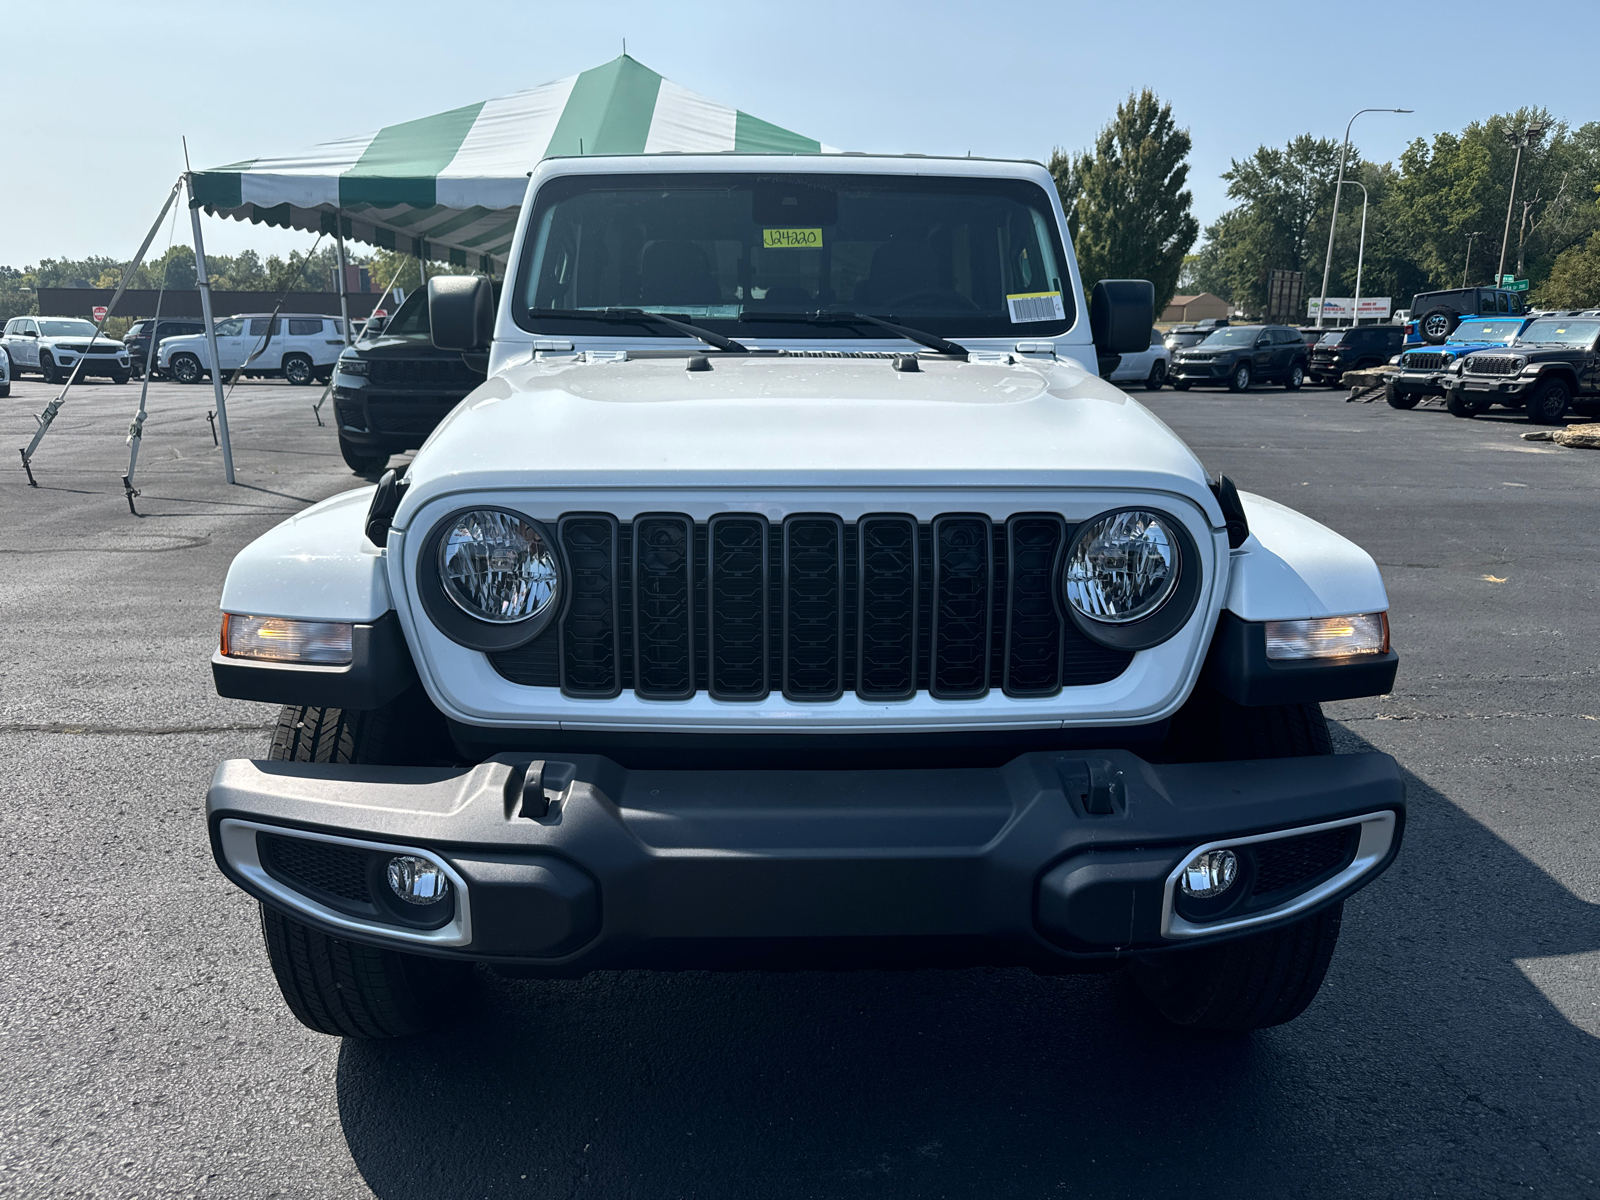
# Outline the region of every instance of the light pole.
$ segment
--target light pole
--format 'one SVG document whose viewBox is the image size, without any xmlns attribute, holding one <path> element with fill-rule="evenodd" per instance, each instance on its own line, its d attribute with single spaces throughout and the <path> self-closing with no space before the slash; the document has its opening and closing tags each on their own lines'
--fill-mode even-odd
<svg viewBox="0 0 1600 1200">
<path fill-rule="evenodd" d="M 1326 302 L 1333 247 L 1346 158 L 1351 128 L 1355 119 L 1366 112 L 1410 113 L 1414 110 L 1398 109 L 1365 108 L 1355 113 L 1348 122 L 1342 150 L 1329 236 L 1317 323 L 1317 328 L 1323 328 L 1323 318 L 1322 309 Z"/>
<path fill-rule="evenodd" d="M 1470 262 L 1470 253 L 1472 246 L 1472 242 L 1475 237 L 1483 235 L 1483 231 L 1471 231 L 1468 236 L 1468 240 L 1463 270 L 1462 287 L 1467 287 L 1468 269 Z"/>
<path fill-rule="evenodd" d="M 1547 126 L 1544 123 L 1535 122 L 1527 125 L 1520 132 L 1508 130 L 1504 132 L 1508 143 L 1517 147 L 1511 191 L 1508 201 L 1505 226 L 1499 263 L 1493 283 L 1497 288 L 1501 283 L 1509 239 L 1509 228 L 1520 166 L 1520 159 L 1525 148 L 1542 138 Z"/>
<path fill-rule="evenodd" d="M 1358 252 L 1358 264 L 1352 310 L 1352 326 L 1359 325 L 1359 303 L 1361 296 L 1361 285 L 1362 269 L 1364 258 L 1364 249 L 1365 227 L 1367 218 L 1368 194 L 1366 186 L 1352 180 L 1353 186 L 1361 187 L 1363 194 L 1363 205 L 1360 238 Z"/>
</svg>

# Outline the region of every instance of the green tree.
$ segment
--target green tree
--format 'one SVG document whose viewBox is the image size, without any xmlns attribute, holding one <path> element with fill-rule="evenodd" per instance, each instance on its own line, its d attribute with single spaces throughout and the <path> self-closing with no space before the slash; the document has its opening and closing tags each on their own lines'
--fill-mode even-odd
<svg viewBox="0 0 1600 1200">
<path fill-rule="evenodd" d="M 1600 305 L 1600 233 L 1595 233 L 1585 244 L 1570 248 L 1556 258 L 1548 277 L 1540 287 L 1534 290 L 1532 299 L 1539 307 L 1579 309 Z"/>
<path fill-rule="evenodd" d="M 1154 92 L 1146 88 L 1118 106 L 1115 116 L 1101 131 L 1092 150 L 1065 163 L 1059 150 L 1052 157 L 1052 171 L 1064 201 L 1076 191 L 1070 224 L 1085 285 L 1104 278 L 1143 278 L 1153 282 L 1158 314 L 1173 296 L 1184 259 L 1198 236 L 1199 226 L 1192 214 L 1192 194 L 1185 187 L 1191 141 L 1188 131 L 1176 127 L 1170 104 L 1162 104 Z"/>
</svg>

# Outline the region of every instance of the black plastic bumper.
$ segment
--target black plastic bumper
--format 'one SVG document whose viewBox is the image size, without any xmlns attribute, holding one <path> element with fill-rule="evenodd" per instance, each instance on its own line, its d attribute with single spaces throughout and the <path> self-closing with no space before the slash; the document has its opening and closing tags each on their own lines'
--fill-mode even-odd
<svg viewBox="0 0 1600 1200">
<path fill-rule="evenodd" d="M 1404 787 L 1395 761 L 1383 754 L 1155 766 L 1124 750 L 1081 754 L 1028 753 L 994 769 L 847 771 L 630 771 L 596 755 L 524 767 L 500 760 L 460 769 L 386 768 L 237 760 L 219 766 L 208 795 L 208 822 L 217 863 L 245 891 L 337 936 L 416 952 L 484 961 L 546 975 L 569 976 L 600 968 L 791 967 L 1012 964 L 1047 971 L 1093 970 L 1122 955 L 1193 945 L 1281 924 L 1349 895 L 1383 871 L 1397 850 L 1404 821 Z M 1212 842 L 1359 819 L 1366 851 L 1304 895 L 1240 922 L 1174 932 L 1171 921 L 1174 873 L 1197 848 Z M 446 863 L 467 895 L 447 930 L 419 933 L 309 901 L 292 879 L 267 876 L 253 858 L 261 837 L 280 830 L 343 839 L 367 856 L 419 850 Z"/>
</svg>

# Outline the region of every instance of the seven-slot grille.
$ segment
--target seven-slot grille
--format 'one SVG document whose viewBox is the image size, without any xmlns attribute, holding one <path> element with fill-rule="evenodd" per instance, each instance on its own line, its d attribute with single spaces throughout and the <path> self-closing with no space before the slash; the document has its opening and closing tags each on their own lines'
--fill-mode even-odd
<svg viewBox="0 0 1600 1200">
<path fill-rule="evenodd" d="M 573 697 L 611 698 L 628 689 L 649 700 L 683 700 L 703 690 L 718 700 L 759 701 L 775 691 L 794 701 L 831 701 L 851 691 L 867 701 L 906 699 L 924 690 L 941 699 L 977 699 L 996 689 L 1017 697 L 1052 696 L 1063 687 L 1109 682 L 1125 669 L 1133 654 L 1093 644 L 1067 619 L 1057 599 L 1056 578 L 1072 529 L 1057 515 L 1028 512 L 997 523 L 980 514 L 949 514 L 925 523 L 903 514 L 873 514 L 851 523 L 831 514 L 795 514 L 778 523 L 747 513 L 720 514 L 700 524 L 679 513 L 644 514 L 629 522 L 586 512 L 561 517 L 555 532 L 566 562 L 570 596 L 564 616 L 531 644 L 489 656 L 499 674 L 521 685 L 559 687 Z"/>
<path fill-rule="evenodd" d="M 483 380 L 483 374 L 474 371 L 458 359 L 392 359 L 375 357 L 368 360 L 368 377 L 373 384 L 421 385 L 432 384 L 455 385 L 467 390 Z"/>
<path fill-rule="evenodd" d="M 1405 355 L 1403 365 L 1408 368 L 1423 370 L 1435 370 L 1442 369 L 1446 364 L 1447 360 L 1443 352 L 1412 352 Z"/>
<path fill-rule="evenodd" d="M 1468 373 L 1480 375 L 1515 375 L 1521 368 L 1521 360 L 1513 356 L 1473 355 L 1466 359 L 1466 369 Z"/>
</svg>

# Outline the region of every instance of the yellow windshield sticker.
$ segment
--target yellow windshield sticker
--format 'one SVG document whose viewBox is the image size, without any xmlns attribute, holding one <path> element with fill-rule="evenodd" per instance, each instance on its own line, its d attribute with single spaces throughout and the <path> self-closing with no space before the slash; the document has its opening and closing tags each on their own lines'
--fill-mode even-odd
<svg viewBox="0 0 1600 1200">
<path fill-rule="evenodd" d="M 1011 323 L 1020 323 L 1064 319 L 1063 295 L 1058 291 L 1018 294 L 1007 294 L 1006 298 L 1010 312 Z"/>
<path fill-rule="evenodd" d="M 823 233 L 821 228 L 768 228 L 763 230 L 763 247 L 768 249 L 785 248 L 820 248 L 823 244 Z"/>
</svg>

